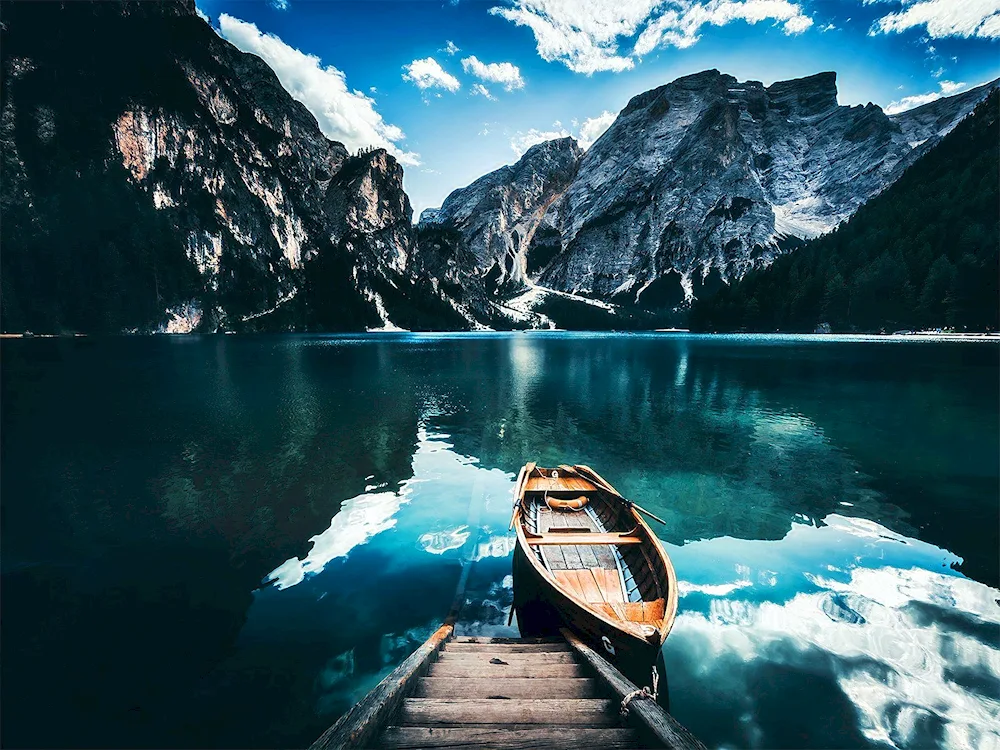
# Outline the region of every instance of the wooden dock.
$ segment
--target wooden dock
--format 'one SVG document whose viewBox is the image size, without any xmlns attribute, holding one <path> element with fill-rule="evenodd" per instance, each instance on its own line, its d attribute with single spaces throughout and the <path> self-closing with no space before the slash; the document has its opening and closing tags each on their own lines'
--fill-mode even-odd
<svg viewBox="0 0 1000 750">
<path fill-rule="evenodd" d="M 644 695 L 631 700 L 626 718 L 621 717 L 621 701 L 637 688 L 605 660 L 566 629 L 560 639 L 518 639 L 456 637 L 447 623 L 313 744 L 312 750 L 354 747 L 408 748 L 570 748 L 593 747 L 608 748 L 661 747 L 693 750 L 705 747 L 654 701 Z"/>
</svg>

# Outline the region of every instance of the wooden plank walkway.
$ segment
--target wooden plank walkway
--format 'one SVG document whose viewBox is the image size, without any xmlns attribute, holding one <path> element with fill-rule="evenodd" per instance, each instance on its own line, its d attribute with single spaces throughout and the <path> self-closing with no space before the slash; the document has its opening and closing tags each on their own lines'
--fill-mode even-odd
<svg viewBox="0 0 1000 750">
<path fill-rule="evenodd" d="M 450 625 L 445 625 L 311 746 L 315 750 L 340 747 L 428 748 L 609 748 L 664 747 L 693 750 L 704 747 L 660 707 L 647 698 L 632 700 L 627 724 L 619 714 L 621 699 L 636 687 L 566 630 L 563 638 L 522 639 L 453 637 Z"/>
</svg>

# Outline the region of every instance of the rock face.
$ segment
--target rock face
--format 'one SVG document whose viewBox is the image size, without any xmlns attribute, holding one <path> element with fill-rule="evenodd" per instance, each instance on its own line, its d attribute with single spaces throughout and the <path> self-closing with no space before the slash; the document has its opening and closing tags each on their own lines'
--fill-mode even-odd
<svg viewBox="0 0 1000 750">
<path fill-rule="evenodd" d="M 524 158 L 514 167 L 501 169 L 450 195 L 433 219 L 437 226 L 455 229 L 481 272 L 511 269 L 503 278 L 579 295 L 655 309 L 673 308 L 723 282 L 740 277 L 804 240 L 829 231 L 896 179 L 904 168 L 945 134 L 987 94 L 989 86 L 890 118 L 876 105 L 838 106 L 834 72 L 766 86 L 754 81 L 742 82 L 713 70 L 686 77 L 634 97 L 603 136 L 574 164 L 560 159 L 556 174 L 573 176 L 568 186 L 553 178 L 553 190 L 523 189 L 518 176 L 531 164 L 531 188 L 543 181 L 550 162 Z M 580 152 L 553 144 L 534 147 L 566 150 L 567 158 Z"/>
<path fill-rule="evenodd" d="M 574 139 L 568 137 L 532 146 L 513 166 L 505 166 L 450 194 L 439 209 L 430 209 L 422 212 L 421 223 L 452 227 L 467 239 L 466 248 L 472 255 L 475 268 L 490 279 L 494 288 L 521 288 L 533 270 L 527 263 L 527 247 L 544 243 L 544 238 L 535 236 L 539 230 L 544 234 L 552 226 L 542 224 L 551 205 L 561 197 L 572 182 L 583 153 Z"/>
<path fill-rule="evenodd" d="M 409 270 L 414 233 L 400 165 L 382 149 L 354 155 L 322 135 L 313 116 L 284 90 L 267 64 L 221 40 L 186 1 L 157 3 L 13 3 L 4 5 L 0 139 L 3 151 L 2 234 L 3 327 L 8 330 L 97 332 L 292 329 L 351 330 L 398 325 L 467 328 L 469 316 Z"/>
</svg>

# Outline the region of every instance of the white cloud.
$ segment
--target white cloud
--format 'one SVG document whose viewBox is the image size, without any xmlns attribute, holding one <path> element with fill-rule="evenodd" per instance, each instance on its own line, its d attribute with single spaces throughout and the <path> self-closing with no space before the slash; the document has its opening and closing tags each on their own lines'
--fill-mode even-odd
<svg viewBox="0 0 1000 750">
<path fill-rule="evenodd" d="M 586 119 L 578 127 L 576 119 L 572 123 L 576 132 L 569 131 L 558 121 L 554 122 L 551 130 L 539 130 L 533 128 L 525 132 L 518 131 L 510 141 L 511 147 L 520 158 L 531 146 L 547 141 L 571 136 L 575 138 L 582 149 L 586 150 L 605 132 L 618 116 L 610 111 L 604 111 L 598 116 Z"/>
<path fill-rule="evenodd" d="M 884 110 L 888 115 L 897 114 L 937 100 L 943 97 L 960 92 L 967 87 L 966 83 L 943 80 L 939 82 L 939 90 L 917 95 L 912 95 L 890 103 Z"/>
<path fill-rule="evenodd" d="M 446 53 L 449 55 L 454 55 L 461 50 L 452 40 L 448 40 L 445 47 L 439 50 Z"/>
<path fill-rule="evenodd" d="M 1000 0 L 923 0 L 916 2 L 910 0 L 901 11 L 878 18 L 869 34 L 901 32 L 923 26 L 931 38 L 956 37 L 967 37 L 1000 38 Z"/>
<path fill-rule="evenodd" d="M 563 128 L 556 130 L 551 130 L 543 131 L 532 128 L 526 132 L 522 132 L 518 131 L 510 141 L 511 147 L 520 158 L 528 149 L 537 144 L 552 140 L 563 138 L 571 135 L 571 133 Z"/>
<path fill-rule="evenodd" d="M 721 26 L 739 20 L 752 24 L 770 19 L 780 24 L 786 34 L 799 34 L 814 23 L 803 11 L 801 6 L 788 0 L 629 0 L 511 0 L 511 5 L 491 8 L 490 13 L 530 29 L 535 37 L 538 54 L 547 61 L 559 61 L 575 72 L 589 75 L 601 71 L 619 72 L 633 68 L 636 59 L 661 46 L 690 47 L 698 41 L 700 29 L 707 25 Z M 631 52 L 621 51 L 620 46 L 639 34 Z"/>
<path fill-rule="evenodd" d="M 418 154 L 404 151 L 396 143 L 406 138 L 401 129 L 384 121 L 375 108 L 375 101 L 359 91 L 347 89 L 345 73 L 332 66 L 323 67 L 317 56 L 304 53 L 286 44 L 274 34 L 262 34 L 256 26 L 223 13 L 219 18 L 219 34 L 243 51 L 258 55 L 273 69 L 281 84 L 292 97 L 304 104 L 317 119 L 320 129 L 327 137 L 342 142 L 350 151 L 374 145 L 387 150 L 403 164 L 412 166 L 420 163 Z"/>
<path fill-rule="evenodd" d="M 491 63 L 483 63 L 473 55 L 462 60 L 463 69 L 480 80 L 503 85 L 506 91 L 524 88 L 524 81 L 518 67 L 509 62 Z"/>
<path fill-rule="evenodd" d="M 580 127 L 578 140 L 581 147 L 586 150 L 608 129 L 618 116 L 610 111 L 605 111 L 598 116 L 585 120 Z"/>
<path fill-rule="evenodd" d="M 939 82 L 942 93 L 946 96 L 956 93 L 966 88 L 966 84 L 963 82 L 955 82 L 944 80 Z"/>
<path fill-rule="evenodd" d="M 649 24 L 639 37 L 635 46 L 635 54 L 642 56 L 661 46 L 671 46 L 683 49 L 695 45 L 700 39 L 700 32 L 705 25 L 723 26 L 735 21 L 743 21 L 751 25 L 768 20 L 780 23 L 785 35 L 801 34 L 813 24 L 812 19 L 804 14 L 801 6 L 786 0 L 713 0 L 707 3 L 677 3 L 678 10 L 668 10 Z"/>
<path fill-rule="evenodd" d="M 658 4 L 658 0 L 514 0 L 512 7 L 493 7 L 490 12 L 516 24 L 530 29 L 535 37 L 538 54 L 546 61 L 559 61 L 575 72 L 589 74 L 601 71 L 619 72 L 634 67 L 631 57 L 619 55 L 618 39 L 633 37 Z"/>
<path fill-rule="evenodd" d="M 289 6 L 289 0 L 267 0 L 267 4 L 271 7 L 277 10 L 288 10 Z"/>
<path fill-rule="evenodd" d="M 491 101 L 495 101 L 496 99 L 487 87 L 478 83 L 473 85 L 471 91 L 473 95 L 480 95 Z"/>
<path fill-rule="evenodd" d="M 838 29 L 833 23 L 829 23 L 819 28 L 820 33 L 824 33 Z"/>
<path fill-rule="evenodd" d="M 460 89 L 461 85 L 457 78 L 446 72 L 434 58 L 430 57 L 422 59 L 414 60 L 407 65 L 403 65 L 405 72 L 402 78 L 413 83 L 422 90 L 433 88 L 439 88 L 454 92 Z"/>
</svg>

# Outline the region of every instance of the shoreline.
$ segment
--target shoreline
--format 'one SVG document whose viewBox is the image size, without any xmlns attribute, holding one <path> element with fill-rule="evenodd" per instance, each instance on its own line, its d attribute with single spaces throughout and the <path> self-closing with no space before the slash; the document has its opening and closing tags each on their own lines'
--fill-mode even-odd
<svg viewBox="0 0 1000 750">
<path fill-rule="evenodd" d="M 784 332 L 762 333 L 733 332 L 727 333 L 693 332 L 683 329 L 660 329 L 640 331 L 545 329 L 452 331 L 412 331 L 398 329 L 394 330 L 371 330 L 352 332 L 249 332 L 241 334 L 232 331 L 177 333 L 161 333 L 135 334 L 131 333 L 105 334 L 0 333 L 0 339 L 13 340 L 99 338 L 175 338 L 209 336 L 301 336 L 339 338 L 360 336 L 373 338 L 390 337 L 472 337 L 518 335 L 566 335 L 582 337 L 619 336 L 708 339 L 757 339 L 810 341 L 851 342 L 1000 342 L 1000 332 L 939 332 L 931 331 L 885 334 L 861 333 L 794 333 Z"/>
</svg>

